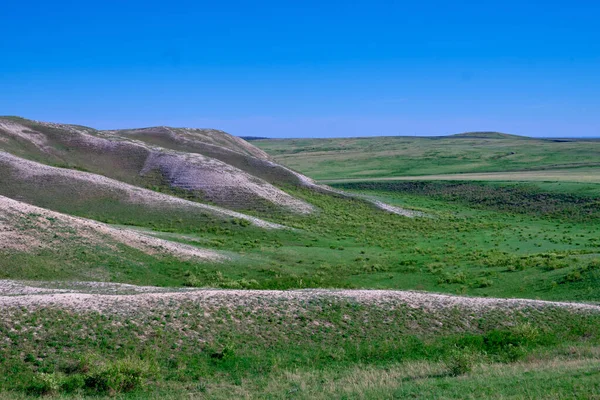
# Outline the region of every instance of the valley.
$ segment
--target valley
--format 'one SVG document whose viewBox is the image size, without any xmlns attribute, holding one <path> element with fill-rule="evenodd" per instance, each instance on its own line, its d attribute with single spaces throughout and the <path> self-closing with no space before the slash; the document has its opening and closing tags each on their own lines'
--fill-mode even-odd
<svg viewBox="0 0 600 400">
<path fill-rule="evenodd" d="M 482 389 L 489 398 L 537 398 L 541 381 L 559 399 L 579 392 L 582 399 L 600 393 L 597 365 L 600 352 L 600 142 L 591 140 L 553 141 L 486 132 L 433 138 L 393 137 L 337 139 L 243 140 L 218 130 L 162 127 L 104 131 L 85 127 L 0 116 L 0 308 L 0 399 L 37 396 L 147 398 L 391 398 L 420 394 L 427 397 L 476 398 Z"/>
</svg>

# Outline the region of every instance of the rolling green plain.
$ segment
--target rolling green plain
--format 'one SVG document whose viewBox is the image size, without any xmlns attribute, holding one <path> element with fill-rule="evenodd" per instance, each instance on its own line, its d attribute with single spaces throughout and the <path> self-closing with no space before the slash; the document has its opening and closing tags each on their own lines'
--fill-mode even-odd
<svg viewBox="0 0 600 400">
<path fill-rule="evenodd" d="M 543 175 L 555 172 L 555 177 L 568 172 L 569 181 L 598 181 L 600 140 L 594 139 L 581 140 L 565 139 L 537 139 L 498 133 L 468 133 L 441 137 L 393 137 L 326 139 L 259 140 L 251 142 L 271 154 L 280 162 L 319 180 L 330 180 L 376 178 L 385 178 L 473 173 L 509 173 L 505 179 L 513 180 L 524 174 L 535 180 L 535 170 L 543 180 Z"/>
<path fill-rule="evenodd" d="M 27 200 L 49 209 L 147 233 L 160 238 L 222 252 L 230 258 L 227 262 L 199 262 L 166 255 L 157 257 L 123 245 L 118 252 L 95 252 L 73 245 L 2 255 L 0 277 L 54 289 L 98 275 L 108 282 L 162 287 L 175 292 L 205 288 L 252 291 L 251 300 L 218 302 L 152 300 L 152 307 L 133 306 L 118 312 L 89 311 L 80 312 L 59 308 L 11 307 L 0 324 L 0 399 L 38 396 L 144 398 L 514 398 L 600 398 L 600 312 L 593 307 L 600 303 L 600 141 L 584 140 L 553 141 L 484 133 L 441 138 L 386 137 L 382 138 L 259 140 L 251 142 L 283 164 L 348 194 L 312 190 L 286 183 L 279 186 L 287 193 L 316 207 L 315 213 L 301 214 L 247 207 L 241 211 L 293 229 L 262 229 L 238 219 L 216 219 L 203 214 L 190 216 L 178 209 L 158 213 L 125 204 L 106 194 L 63 200 L 62 191 L 29 190 Z M 359 300 L 334 294 L 313 297 L 311 289 L 368 289 L 403 290 L 463 296 L 469 305 L 436 303 L 421 306 L 393 300 Z M 484 303 L 495 298 L 585 303 L 589 308 L 551 303 Z M 374 200 L 412 211 L 414 218 L 393 214 L 375 207 Z M 18 182 L 6 179 L 2 195 L 25 196 Z M 181 191 L 147 185 L 154 190 L 185 197 Z M 21 221 L 25 227 L 39 216 L 31 215 Z M 244 292 L 222 292 L 243 300 Z"/>
</svg>

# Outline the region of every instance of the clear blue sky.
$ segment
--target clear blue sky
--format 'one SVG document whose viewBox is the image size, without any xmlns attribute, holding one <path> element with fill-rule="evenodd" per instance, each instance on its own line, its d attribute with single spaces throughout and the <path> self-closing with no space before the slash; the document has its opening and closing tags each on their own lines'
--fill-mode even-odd
<svg viewBox="0 0 600 400">
<path fill-rule="evenodd" d="M 200 1 L 22 1 L 8 1 L 1 6 L 2 32 L 0 39 L 0 115 L 18 115 L 33 119 L 82 124 L 104 129 L 161 125 L 220 128 L 235 134 L 274 137 L 400 135 L 434 135 L 476 130 L 494 130 L 534 136 L 600 136 L 600 1 L 425 1 Z"/>
</svg>

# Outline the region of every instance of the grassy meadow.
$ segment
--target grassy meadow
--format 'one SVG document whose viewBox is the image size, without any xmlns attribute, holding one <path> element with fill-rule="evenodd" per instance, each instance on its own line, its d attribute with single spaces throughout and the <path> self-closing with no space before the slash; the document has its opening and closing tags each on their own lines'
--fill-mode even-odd
<svg viewBox="0 0 600 400">
<path fill-rule="evenodd" d="M 89 280 L 90 271 L 111 281 L 143 285 L 267 289 L 315 288 L 357 288 L 422 290 L 479 296 L 528 298 L 554 300 L 600 301 L 600 293 L 597 289 L 600 277 L 598 223 L 597 198 L 582 195 L 580 203 L 573 203 L 561 193 L 543 199 L 548 209 L 541 209 L 538 197 L 506 213 L 507 204 L 481 204 L 475 192 L 475 198 L 444 200 L 444 193 L 437 197 L 415 193 L 403 193 L 391 184 L 362 184 L 339 184 L 345 189 L 425 213 L 426 217 L 407 218 L 380 210 L 359 198 L 336 197 L 307 190 L 289 189 L 297 196 L 317 206 L 320 211 L 312 215 L 274 214 L 272 219 L 295 229 L 291 230 L 264 230 L 232 220 L 202 224 L 182 218 L 170 218 L 167 212 L 158 217 L 141 209 L 139 214 L 114 212 L 110 203 L 103 216 L 101 208 L 75 209 L 74 214 L 144 230 L 158 237 L 224 252 L 232 260 L 224 263 L 186 262 L 166 256 L 157 258 L 126 247 L 119 252 L 98 254 L 67 246 L 57 257 L 56 248 L 3 256 L 1 277 L 5 279 L 34 279 L 43 280 L 70 279 Z M 517 201 L 530 192 L 520 188 L 514 195 Z M 504 190 L 505 195 L 511 202 L 511 192 Z M 459 197 L 472 192 L 463 190 Z M 456 191 L 447 196 L 457 196 Z"/>
<path fill-rule="evenodd" d="M 15 295 L 5 296 L 0 328 L 0 399 L 22 399 L 30 397 L 156 399 L 200 398 L 345 399 L 413 398 L 582 399 L 600 398 L 600 185 L 600 141 L 540 140 L 497 134 L 474 134 L 443 138 L 382 138 L 262 140 L 251 141 L 283 164 L 353 195 L 339 195 L 303 188 L 284 179 L 280 189 L 315 206 L 312 215 L 248 208 L 245 212 L 286 226 L 291 229 L 263 229 L 237 218 L 218 218 L 202 212 L 136 206 L 122 201 L 125 196 L 115 191 L 93 195 L 92 187 L 79 197 L 56 186 L 26 190 L 5 176 L 4 192 L 57 211 L 143 232 L 163 239 L 215 250 L 228 257 L 227 261 L 204 262 L 150 254 L 125 246 L 94 249 L 70 246 L 68 242 L 28 252 L 12 253 L 0 249 L 0 279 L 28 284 L 48 300 L 32 297 L 29 303 Z M 79 288 L 85 281 L 95 281 L 160 287 L 171 292 L 133 295 L 124 287 L 120 296 Z M 413 219 L 381 210 L 370 199 L 420 213 Z M 584 306 L 497 298 L 586 303 Z M 25 230 L 36 216 L 24 216 L 20 222 Z M 165 185 L 154 187 L 146 182 L 139 185 L 165 193 Z M 415 290 L 399 299 L 395 290 Z M 429 296 L 427 292 L 463 297 Z M 364 292 L 339 289 L 369 289 Z"/>
<path fill-rule="evenodd" d="M 416 396 L 448 398 L 503 398 L 514 395 L 518 398 L 563 397 L 578 393 L 580 399 L 598 393 L 598 362 L 600 358 L 600 315 L 596 312 L 537 304 L 499 304 L 489 309 L 467 304 L 445 304 L 443 300 L 419 306 L 417 301 L 407 302 L 384 296 L 369 300 L 355 298 L 353 294 L 338 295 L 299 291 L 291 293 L 206 293 L 197 300 L 177 300 L 167 297 L 144 298 L 144 303 L 127 296 L 120 299 L 89 297 L 80 304 L 40 308 L 33 301 L 25 313 L 19 304 L 6 309 L 0 324 L 0 332 L 4 338 L 0 345 L 0 398 L 21 398 L 29 396 L 148 398 L 286 398 L 402 398 Z"/>
<path fill-rule="evenodd" d="M 568 175 L 564 180 L 578 181 L 577 174 L 565 170 L 576 169 L 582 177 L 593 176 L 596 183 L 600 174 L 600 140 L 584 140 L 536 139 L 512 135 L 483 133 L 437 137 L 389 137 L 322 139 L 257 140 L 252 143 L 275 157 L 277 161 L 319 180 L 363 179 L 477 173 L 479 181 L 486 176 L 480 173 L 509 173 L 527 174 L 535 179 L 534 171 L 555 176 Z"/>
</svg>

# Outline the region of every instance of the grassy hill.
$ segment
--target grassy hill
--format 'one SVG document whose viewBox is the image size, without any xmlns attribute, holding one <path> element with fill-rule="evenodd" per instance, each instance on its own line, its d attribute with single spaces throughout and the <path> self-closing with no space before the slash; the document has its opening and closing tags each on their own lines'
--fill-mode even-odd
<svg viewBox="0 0 600 400">
<path fill-rule="evenodd" d="M 509 134 L 505 133 L 497 132 L 464 132 L 466 133 L 461 133 L 447 136 L 443 136 L 437 137 L 441 139 L 447 138 L 466 139 L 471 139 L 475 138 L 480 139 L 493 139 L 516 140 L 527 140 L 531 138 L 523 136 Z"/>
<path fill-rule="evenodd" d="M 598 307 L 511 300 L 473 299 L 412 293 L 355 291 L 179 291 L 112 285 L 78 284 L 75 288 L 51 284 L 24 283 L 0 286 L 13 297 L 0 297 L 3 313 L 0 330 L 8 339 L 0 342 L 0 394 L 0 398 L 22 399 L 26 396 L 60 395 L 68 397 L 174 399 L 184 397 L 227 399 L 232 397 L 282 399 L 292 397 L 304 399 L 413 397 L 420 396 L 463 399 L 484 397 L 491 398 L 544 398 L 550 391 L 563 399 L 580 392 L 583 398 L 599 389 L 597 375 L 600 314 Z"/>
<path fill-rule="evenodd" d="M 216 130 L 162 127 L 108 131 L 8 117 L 0 119 L 0 347 L 0 399 L 47 396 L 111 398 L 384 398 L 424 396 L 434 398 L 541 398 L 550 391 L 560 398 L 581 392 L 581 399 L 599 391 L 597 366 L 600 355 L 600 243 L 600 183 L 581 177 L 596 176 L 597 142 L 555 142 L 487 132 L 435 138 L 374 138 L 311 140 L 254 140 L 250 143 Z M 510 177 L 547 173 L 542 181 L 514 182 Z M 332 188 L 316 184 L 311 177 L 336 181 Z M 502 175 L 495 182 L 484 172 L 461 173 L 486 170 Z M 438 174 L 434 181 L 421 173 Z"/>
<path fill-rule="evenodd" d="M 282 175 L 290 174 L 285 168 L 271 162 L 260 164 L 267 159 L 263 152 L 240 139 L 219 131 L 195 131 L 160 128 L 126 131 L 97 131 L 91 128 L 62 124 L 38 122 L 17 118 L 0 118 L 0 150 L 22 158 L 48 165 L 90 172 L 133 185 L 171 193 L 175 195 L 236 209 L 270 213 L 279 209 L 284 209 L 297 212 L 310 212 L 310 206 L 290 196 L 273 184 L 243 169 L 244 162 L 249 165 L 248 170 L 255 172 L 262 169 L 266 175 L 279 169 Z M 157 140 L 173 147 L 160 147 L 152 142 Z M 291 180 L 279 182 L 276 177 L 271 180 L 277 184 L 289 184 Z M 141 136 L 151 143 L 133 139 Z M 228 163 L 217 157 L 233 161 Z M 201 151 L 212 155 L 206 157 Z"/>
</svg>

